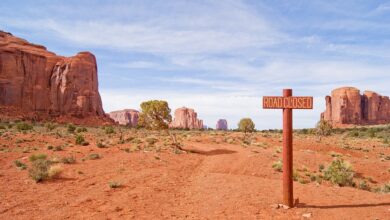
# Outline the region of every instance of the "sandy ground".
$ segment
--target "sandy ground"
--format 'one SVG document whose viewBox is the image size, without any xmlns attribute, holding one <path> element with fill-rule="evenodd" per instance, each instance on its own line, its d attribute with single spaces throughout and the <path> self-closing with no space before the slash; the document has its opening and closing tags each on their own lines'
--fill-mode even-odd
<svg viewBox="0 0 390 220">
<path fill-rule="evenodd" d="M 274 170 L 271 165 L 280 158 L 281 136 L 277 134 L 267 135 L 255 135 L 258 145 L 244 146 L 238 143 L 227 143 L 223 141 L 224 135 L 196 134 L 189 138 L 182 138 L 183 148 L 193 150 L 198 153 L 175 153 L 169 148 L 161 150 L 140 150 L 129 152 L 122 150 L 131 143 L 114 145 L 107 148 L 97 148 L 93 140 L 93 135 L 86 135 L 91 144 L 87 146 L 70 146 L 61 151 L 50 151 L 43 143 L 56 145 L 72 141 L 72 136 L 60 138 L 52 134 L 44 134 L 34 132 L 25 134 L 3 135 L 0 140 L 4 149 L 0 153 L 0 219 L 304 219 L 303 215 L 310 213 L 312 219 L 390 219 L 390 194 L 375 193 L 355 188 L 334 186 L 327 182 L 320 184 L 313 182 L 302 184 L 294 181 L 294 197 L 300 200 L 296 207 L 288 210 L 272 208 L 274 204 L 281 203 L 282 189 L 281 181 L 282 173 Z M 315 136 L 295 135 L 294 158 L 294 166 L 298 169 L 304 168 L 311 172 L 316 173 L 320 164 L 328 165 L 332 160 L 331 152 L 339 153 L 351 163 L 354 169 L 360 177 L 370 178 L 372 186 L 379 186 L 390 181 L 390 160 L 381 160 L 379 154 L 390 155 L 390 148 L 374 140 L 346 140 L 338 135 L 322 139 L 320 143 Z M 28 156 L 36 152 L 45 153 L 52 157 L 59 156 L 74 155 L 78 161 L 74 164 L 65 164 L 61 178 L 36 184 L 28 175 L 28 170 L 18 170 L 12 162 L 17 159 L 28 164 Z M 346 150 L 339 147 L 347 141 L 354 146 L 360 146 L 367 150 Z M 81 160 L 91 153 L 99 153 L 103 158 L 96 160 Z M 107 183 L 111 181 L 122 183 L 119 188 L 111 189 Z M 35 150 L 24 152 L 19 149 L 36 146 Z M 17 139 L 28 140 L 19 144 L 14 144 Z M 230 135 L 237 138 L 242 134 L 230 133 Z"/>
</svg>

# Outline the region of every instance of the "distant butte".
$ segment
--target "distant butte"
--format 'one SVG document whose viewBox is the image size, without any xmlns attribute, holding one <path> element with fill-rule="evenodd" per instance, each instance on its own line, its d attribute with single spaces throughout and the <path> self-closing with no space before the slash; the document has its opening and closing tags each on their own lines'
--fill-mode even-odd
<svg viewBox="0 0 390 220">
<path fill-rule="evenodd" d="M 365 91 L 361 96 L 359 89 L 352 87 L 342 87 L 332 91 L 331 96 L 326 96 L 326 110 L 321 115 L 322 119 L 331 123 L 335 127 L 342 127 L 348 125 L 373 125 L 390 123 L 390 101 L 388 96 L 382 96 L 377 93 L 370 91 Z"/>
<path fill-rule="evenodd" d="M 131 127 L 137 127 L 138 123 L 139 115 L 139 111 L 132 109 L 123 109 L 125 110 L 121 110 L 110 112 L 109 114 L 110 118 L 114 120 L 116 122 L 121 125 L 125 125 Z"/>
<path fill-rule="evenodd" d="M 171 124 L 170 125 L 171 128 L 190 129 L 203 129 L 203 121 L 198 119 L 197 117 L 197 113 L 192 109 L 184 107 L 175 110 L 174 117 L 175 117 Z"/>
<path fill-rule="evenodd" d="M 95 56 L 89 52 L 81 52 L 72 57 L 67 57 L 59 56 L 52 52 L 46 50 L 44 46 L 32 44 L 25 40 L 14 36 L 6 32 L 0 31 L 0 118 L 15 118 L 33 120 L 55 120 L 61 122 L 70 122 L 92 124 L 99 124 L 112 121 L 105 114 L 102 107 L 102 103 L 98 88 L 97 66 Z"/>
</svg>

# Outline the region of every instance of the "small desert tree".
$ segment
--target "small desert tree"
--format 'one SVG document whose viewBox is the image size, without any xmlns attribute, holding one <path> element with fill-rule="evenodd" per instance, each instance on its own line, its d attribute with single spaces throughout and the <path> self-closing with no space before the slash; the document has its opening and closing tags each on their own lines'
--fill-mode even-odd
<svg viewBox="0 0 390 220">
<path fill-rule="evenodd" d="M 327 136 L 331 135 L 333 127 L 332 126 L 330 122 L 329 124 L 329 122 L 322 119 L 317 123 L 316 128 L 316 132 L 318 136 Z"/>
<path fill-rule="evenodd" d="M 170 114 L 171 110 L 168 105 L 167 101 L 155 100 L 145 102 L 141 103 L 141 111 L 139 119 L 139 125 L 147 129 L 156 130 L 160 130 L 167 129 L 168 127 L 169 122 L 171 122 L 172 118 Z"/>
<path fill-rule="evenodd" d="M 172 120 L 171 111 L 166 101 L 158 100 L 153 100 L 141 103 L 141 111 L 138 124 L 142 127 L 153 130 L 166 130 L 168 134 L 171 138 L 174 146 L 178 149 L 183 150 L 177 142 L 175 135 L 169 132 L 169 124 Z"/>
<path fill-rule="evenodd" d="M 244 132 L 244 141 L 246 140 L 247 136 L 247 134 L 255 131 L 255 125 L 251 119 L 249 118 L 242 118 L 238 124 L 238 129 L 242 132 Z"/>
</svg>

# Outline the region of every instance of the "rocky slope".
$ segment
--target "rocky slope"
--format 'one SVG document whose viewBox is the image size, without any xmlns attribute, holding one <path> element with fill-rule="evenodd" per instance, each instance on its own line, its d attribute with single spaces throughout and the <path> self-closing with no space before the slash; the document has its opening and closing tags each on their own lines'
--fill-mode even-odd
<svg viewBox="0 0 390 220">
<path fill-rule="evenodd" d="M 75 120 L 81 122 L 85 121 L 97 123 L 108 120 L 103 110 L 101 98 L 98 89 L 97 66 L 95 57 L 92 53 L 86 52 L 82 52 L 72 57 L 62 57 L 46 50 L 44 46 L 37 45 L 30 43 L 23 39 L 13 36 L 12 34 L 0 31 L 0 113 L 1 117 L 14 117 L 37 120 L 59 119 L 67 121 Z"/>
<path fill-rule="evenodd" d="M 216 130 L 228 130 L 228 126 L 227 121 L 226 119 L 219 119 L 217 122 L 216 126 Z"/>
<path fill-rule="evenodd" d="M 139 113 L 137 110 L 131 109 L 127 109 L 123 110 L 115 111 L 109 113 L 110 118 L 114 120 L 116 122 L 122 125 L 126 125 L 131 127 L 135 127 L 138 125 Z"/>
<path fill-rule="evenodd" d="M 388 96 L 383 96 L 371 91 L 365 91 L 362 96 L 357 88 L 350 87 L 342 87 L 332 91 L 331 96 L 326 96 L 326 108 L 325 112 L 321 114 L 321 118 L 329 122 L 334 126 L 337 127 L 345 125 L 358 125 L 379 124 L 390 123 L 390 100 Z"/>
<path fill-rule="evenodd" d="M 170 125 L 171 128 L 192 129 L 203 129 L 203 121 L 198 119 L 197 117 L 197 113 L 192 109 L 184 107 L 181 108 L 177 109 L 176 108 L 174 115 L 174 119 Z"/>
</svg>

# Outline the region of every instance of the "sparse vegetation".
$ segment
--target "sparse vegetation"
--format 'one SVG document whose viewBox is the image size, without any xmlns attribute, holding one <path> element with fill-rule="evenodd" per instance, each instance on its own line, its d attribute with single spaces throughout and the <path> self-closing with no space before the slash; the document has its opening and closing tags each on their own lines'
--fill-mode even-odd
<svg viewBox="0 0 390 220">
<path fill-rule="evenodd" d="M 17 168 L 21 170 L 25 170 L 27 167 L 27 165 L 18 160 L 15 160 L 14 163 Z"/>
<path fill-rule="evenodd" d="M 67 129 L 68 132 L 70 133 L 74 133 L 76 129 L 76 127 L 72 124 L 68 124 Z"/>
<path fill-rule="evenodd" d="M 25 131 L 32 130 L 33 128 L 33 126 L 24 122 L 20 122 L 16 124 L 16 129 L 19 131 Z"/>
<path fill-rule="evenodd" d="M 121 187 L 121 183 L 114 181 L 110 181 L 108 184 L 111 189 L 112 187 L 112 189 Z"/>
<path fill-rule="evenodd" d="M 76 158 L 73 156 L 66 156 L 68 157 L 63 157 L 61 160 L 62 163 L 67 164 L 72 164 L 76 163 Z"/>
<path fill-rule="evenodd" d="M 332 161 L 332 162 L 327 168 L 324 172 L 324 178 L 329 181 L 340 186 L 353 186 L 353 178 L 355 173 L 354 172 L 350 164 L 341 159 L 336 159 Z"/>
<path fill-rule="evenodd" d="M 115 129 L 111 126 L 108 126 L 104 127 L 104 130 L 106 134 L 114 134 L 115 133 Z"/>
<path fill-rule="evenodd" d="M 100 155 L 96 153 L 91 153 L 93 154 L 88 155 L 88 159 L 91 160 L 96 160 L 101 158 L 101 156 Z"/>
<path fill-rule="evenodd" d="M 37 160 L 44 160 L 48 157 L 47 156 L 46 154 L 34 154 L 30 156 L 29 159 L 32 163 L 33 162 Z"/>
<path fill-rule="evenodd" d="M 90 144 L 85 140 L 84 136 L 80 135 L 82 134 L 77 134 L 79 135 L 76 135 L 75 139 L 75 143 L 78 145 L 86 146 Z"/>
<path fill-rule="evenodd" d="M 49 179 L 58 178 L 62 172 L 64 170 L 58 165 L 53 165 L 53 162 L 50 161 L 45 159 L 37 159 L 32 162 L 31 168 L 29 170 L 29 176 L 36 182 L 40 182 Z"/>
<path fill-rule="evenodd" d="M 322 136 L 327 136 L 331 135 L 333 127 L 332 126 L 330 123 L 324 120 L 320 120 L 317 124 L 316 127 L 316 131 L 317 135 Z"/>
<path fill-rule="evenodd" d="M 77 134 L 78 133 L 87 132 L 87 128 L 83 127 L 80 127 L 76 129 Z"/>
<path fill-rule="evenodd" d="M 274 162 L 272 166 L 272 167 L 275 171 L 282 172 L 283 166 L 283 162 L 281 160 L 277 160 L 279 161 Z"/>
<path fill-rule="evenodd" d="M 46 127 L 47 131 L 51 131 L 55 129 L 56 127 L 56 125 L 52 123 L 48 122 L 50 123 L 46 123 L 45 125 L 45 129 Z"/>
</svg>

